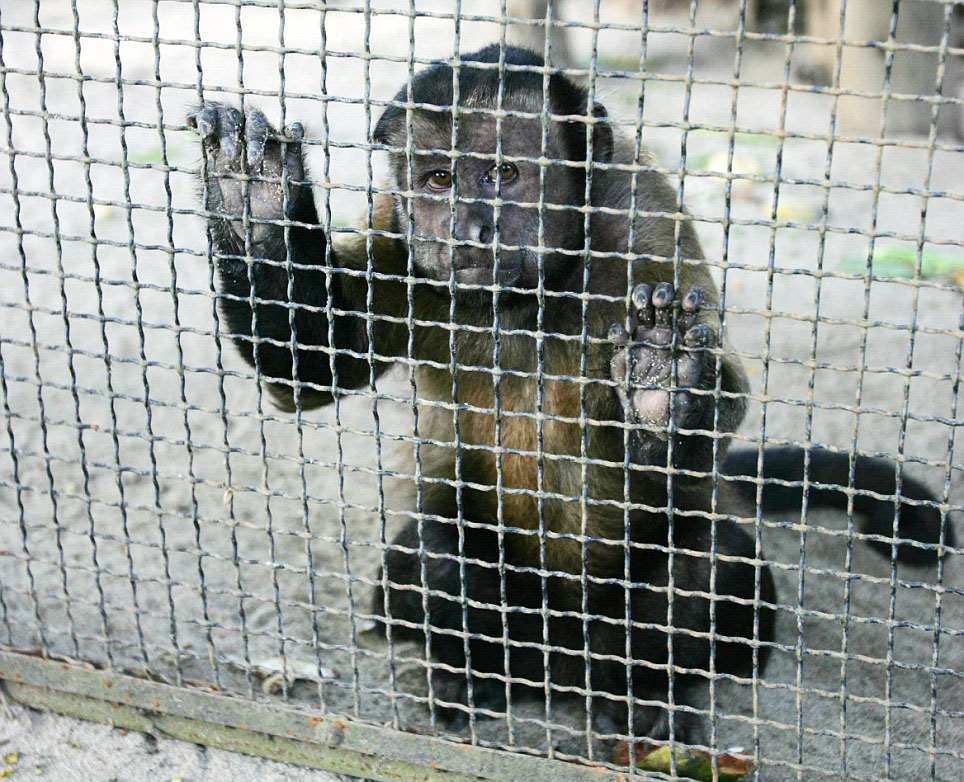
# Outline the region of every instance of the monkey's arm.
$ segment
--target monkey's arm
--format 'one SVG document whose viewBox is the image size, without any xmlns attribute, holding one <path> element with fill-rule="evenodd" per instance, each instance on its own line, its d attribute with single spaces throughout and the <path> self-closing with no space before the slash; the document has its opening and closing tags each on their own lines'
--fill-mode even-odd
<svg viewBox="0 0 964 782">
<path fill-rule="evenodd" d="M 374 339 L 375 355 L 393 355 L 400 340 L 397 326 L 374 319 L 369 325 L 368 288 L 366 277 L 348 273 L 352 267 L 365 269 L 365 262 L 327 248 L 327 239 L 319 224 L 303 161 L 301 125 L 295 124 L 281 137 L 260 112 L 249 110 L 246 116 L 233 107 L 208 102 L 191 113 L 187 123 L 199 130 L 206 162 L 206 181 L 202 182 L 214 244 L 222 316 L 244 359 L 258 370 L 281 407 L 293 408 L 296 385 L 302 408 L 316 407 L 330 402 L 334 388 L 358 388 L 385 369 L 386 361 L 368 361 L 370 331 Z M 393 283 L 374 281 L 372 291 L 372 310 L 399 297 L 384 289 Z"/>
</svg>

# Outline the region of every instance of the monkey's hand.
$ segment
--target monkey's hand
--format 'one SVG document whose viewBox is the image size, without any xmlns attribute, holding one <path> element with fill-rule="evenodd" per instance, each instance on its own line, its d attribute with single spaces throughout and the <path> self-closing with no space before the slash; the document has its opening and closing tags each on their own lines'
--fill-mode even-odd
<svg viewBox="0 0 964 782">
<path fill-rule="evenodd" d="M 612 379 L 618 383 L 616 392 L 621 402 L 625 421 L 638 427 L 634 433 L 636 462 L 655 463 L 665 456 L 671 421 L 675 430 L 699 429 L 706 426 L 705 418 L 713 401 L 713 394 L 696 394 L 687 389 L 712 389 L 715 383 L 715 363 L 709 350 L 717 344 L 717 335 L 712 326 L 697 321 L 704 298 L 698 287 L 691 287 L 681 299 L 674 332 L 673 315 L 677 302 L 674 287 L 666 281 L 653 288 L 645 284 L 637 285 L 631 294 L 635 310 L 634 334 L 630 335 L 620 323 L 610 327 L 609 338 L 615 345 L 610 370 Z M 678 466 L 686 466 L 686 458 L 678 462 L 683 453 L 676 453 Z M 681 441 L 679 451 L 688 450 Z"/>
<path fill-rule="evenodd" d="M 206 103 L 190 112 L 186 122 L 200 133 L 206 164 L 205 196 L 207 209 L 222 219 L 242 245 L 249 234 L 251 245 L 262 246 L 273 240 L 283 240 L 283 229 L 278 222 L 294 215 L 296 207 L 303 198 L 311 199 L 310 185 L 306 182 L 301 145 L 304 132 L 300 122 L 291 125 L 279 135 L 260 111 L 249 109 L 244 115 L 236 108 L 218 103 Z"/>
</svg>

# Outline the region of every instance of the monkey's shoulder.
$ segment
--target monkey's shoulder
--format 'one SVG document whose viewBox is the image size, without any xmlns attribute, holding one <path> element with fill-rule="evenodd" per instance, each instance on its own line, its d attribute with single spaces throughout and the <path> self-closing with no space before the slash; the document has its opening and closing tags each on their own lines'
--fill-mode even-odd
<svg viewBox="0 0 964 782">
<path fill-rule="evenodd" d="M 402 275 L 406 272 L 408 254 L 398 226 L 395 197 L 390 192 L 379 191 L 373 194 L 370 218 L 367 209 L 354 220 L 350 231 L 332 232 L 332 242 L 339 254 L 339 265 L 345 268 L 368 270 L 370 266 L 377 272 Z"/>
</svg>

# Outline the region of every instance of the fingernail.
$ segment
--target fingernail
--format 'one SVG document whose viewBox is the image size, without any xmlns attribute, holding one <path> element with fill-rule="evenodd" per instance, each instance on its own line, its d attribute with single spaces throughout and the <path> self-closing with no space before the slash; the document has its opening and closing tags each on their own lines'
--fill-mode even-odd
<svg viewBox="0 0 964 782">
<path fill-rule="evenodd" d="M 638 308 L 642 308 L 648 305 L 651 297 L 651 290 L 648 286 L 640 285 L 635 288 L 632 295 L 633 304 Z"/>
</svg>

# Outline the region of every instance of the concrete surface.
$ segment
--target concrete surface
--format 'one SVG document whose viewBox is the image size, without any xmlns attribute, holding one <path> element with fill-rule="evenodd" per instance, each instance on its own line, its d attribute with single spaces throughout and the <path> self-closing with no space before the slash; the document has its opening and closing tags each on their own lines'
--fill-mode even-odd
<svg viewBox="0 0 964 782">
<path fill-rule="evenodd" d="M 14 703 L 8 715 L 0 718 L 0 768 L 11 767 L 10 780 L 49 780 L 55 782 L 227 782 L 231 780 L 258 780 L 264 782 L 341 782 L 345 777 L 254 757 L 74 719 L 29 709 Z M 16 763 L 11 763 L 10 753 L 17 753 Z"/>
</svg>

